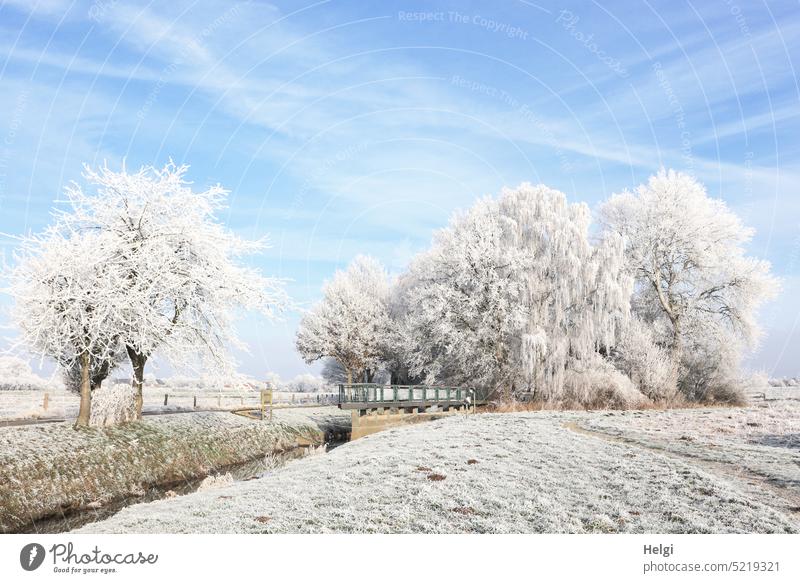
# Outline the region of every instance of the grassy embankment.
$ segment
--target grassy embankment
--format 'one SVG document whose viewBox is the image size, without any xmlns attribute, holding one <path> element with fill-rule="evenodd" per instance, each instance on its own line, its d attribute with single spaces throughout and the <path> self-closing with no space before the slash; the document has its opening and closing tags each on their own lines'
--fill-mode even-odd
<svg viewBox="0 0 800 583">
<path fill-rule="evenodd" d="M 300 446 L 324 443 L 327 434 L 347 431 L 348 417 L 339 415 L 337 410 L 277 411 L 274 423 L 262 423 L 227 413 L 204 413 L 152 417 L 119 427 L 75 430 L 69 423 L 0 428 L 0 532 L 12 531 L 36 520 L 66 511 L 100 506 L 126 497 L 141 495 L 150 487 L 177 484 L 204 476 L 222 468 Z"/>
</svg>

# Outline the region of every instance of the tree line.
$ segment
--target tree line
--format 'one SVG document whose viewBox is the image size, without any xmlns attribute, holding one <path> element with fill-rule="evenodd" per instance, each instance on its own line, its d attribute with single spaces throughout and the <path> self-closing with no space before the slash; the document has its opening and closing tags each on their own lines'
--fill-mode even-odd
<svg viewBox="0 0 800 583">
<path fill-rule="evenodd" d="M 329 382 L 431 383 L 480 387 L 505 400 L 522 399 L 558 406 L 630 407 L 653 403 L 742 401 L 742 356 L 757 344 L 761 332 L 755 317 L 759 306 L 779 291 L 768 263 L 748 256 L 745 249 L 753 234 L 721 200 L 710 198 L 696 178 L 664 169 L 633 191 L 610 196 L 593 216 L 585 203 L 570 203 L 562 192 L 526 183 L 478 201 L 466 211 L 457 213 L 403 272 L 390 277 L 377 260 L 361 255 L 323 285 L 323 298 L 303 314 L 296 336 L 296 348 L 307 363 L 324 360 L 323 374 Z M 141 418 L 145 369 L 154 353 L 183 368 L 190 363 L 225 376 L 236 371 L 230 348 L 242 346 L 232 327 L 235 315 L 245 309 L 272 315 L 290 305 L 281 281 L 246 265 L 245 258 L 264 249 L 266 240 L 249 241 L 225 229 L 216 216 L 225 207 L 228 191 L 218 185 L 198 192 L 185 178 L 188 168 L 170 163 L 161 168 L 146 166 L 136 171 L 84 168 L 84 184 L 72 183 L 66 190 L 66 206 L 42 234 L 21 236 L 6 290 L 15 298 L 12 314 L 20 345 L 61 365 L 67 385 L 80 394 L 79 427 L 90 423 L 92 395 L 117 366 L 127 362 L 132 370 L 130 403 L 120 409 L 121 421 Z"/>
<path fill-rule="evenodd" d="M 753 233 L 721 200 L 712 198 L 694 177 L 679 172 L 662 170 L 634 190 L 613 195 L 600 206 L 594 218 L 587 205 L 568 202 L 564 194 L 545 186 L 524 184 L 478 201 L 467 211 L 454 214 L 448 226 L 436 234 L 430 247 L 416 256 L 404 272 L 391 278 L 377 260 L 361 255 L 324 285 L 323 298 L 304 315 L 296 335 L 296 348 L 308 363 L 323 359 L 328 376 L 352 382 L 370 382 L 384 373 L 395 383 L 458 384 L 486 388 L 498 398 L 528 400 L 556 406 L 603 407 L 634 407 L 650 403 L 675 404 L 679 402 L 734 403 L 743 401 L 741 362 L 747 350 L 755 347 L 762 333 L 755 318 L 760 304 L 776 295 L 781 284 L 770 272 L 770 264 L 745 254 Z"/>
</svg>

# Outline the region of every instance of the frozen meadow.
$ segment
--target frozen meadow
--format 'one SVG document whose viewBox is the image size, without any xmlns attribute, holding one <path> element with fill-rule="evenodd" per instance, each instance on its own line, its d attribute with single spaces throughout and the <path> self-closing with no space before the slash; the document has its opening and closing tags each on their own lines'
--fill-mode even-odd
<svg viewBox="0 0 800 583">
<path fill-rule="evenodd" d="M 732 408 L 632 411 L 495 413 L 456 417 L 375 434 L 339 447 L 324 455 L 297 460 L 258 479 L 162 501 L 131 506 L 105 521 L 87 525 L 77 532 L 280 533 L 370 532 L 474 533 L 800 533 L 800 395 L 792 394 L 785 398 L 756 402 L 745 408 Z"/>
</svg>

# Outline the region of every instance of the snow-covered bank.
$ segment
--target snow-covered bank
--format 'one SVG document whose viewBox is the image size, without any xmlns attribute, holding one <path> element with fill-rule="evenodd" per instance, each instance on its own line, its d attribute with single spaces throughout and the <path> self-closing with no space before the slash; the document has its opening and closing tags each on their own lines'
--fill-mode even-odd
<svg viewBox="0 0 800 583">
<path fill-rule="evenodd" d="M 35 426 L 0 428 L 0 531 L 9 531 L 63 510 L 94 506 L 132 495 L 141 495 L 149 486 L 176 483 L 206 475 L 218 468 L 247 461 L 274 451 L 291 449 L 300 444 L 323 443 L 326 432 L 341 431 L 350 418 L 332 407 L 300 410 L 275 411 L 275 423 L 262 423 L 227 413 L 203 413 L 157 416 L 120 427 L 74 430 L 70 424 L 61 423 Z"/>
<path fill-rule="evenodd" d="M 435 533 L 484 532 L 560 533 L 611 532 L 649 533 L 800 532 L 799 516 L 773 498 L 774 504 L 755 499 L 733 475 L 716 473 L 712 468 L 624 442 L 600 438 L 569 428 L 603 418 L 604 413 L 529 412 L 454 417 L 417 426 L 380 432 L 337 448 L 327 455 L 300 460 L 261 479 L 238 483 L 223 489 L 129 507 L 107 521 L 88 525 L 77 532 L 289 533 L 304 532 L 418 532 Z M 714 417 L 750 415 L 749 409 L 725 409 Z M 702 414 L 691 410 L 669 412 L 674 416 Z M 637 412 L 638 416 L 658 418 L 661 412 Z M 778 446 L 762 442 L 763 452 Z"/>
</svg>

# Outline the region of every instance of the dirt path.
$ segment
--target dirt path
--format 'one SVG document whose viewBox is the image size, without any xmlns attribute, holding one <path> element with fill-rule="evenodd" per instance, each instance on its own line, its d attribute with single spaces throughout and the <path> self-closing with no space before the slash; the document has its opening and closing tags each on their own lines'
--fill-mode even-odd
<svg viewBox="0 0 800 583">
<path fill-rule="evenodd" d="M 704 459 L 696 455 L 689 455 L 642 443 L 633 438 L 610 434 L 597 430 L 584 428 L 577 421 L 565 422 L 563 427 L 575 433 L 610 442 L 638 448 L 644 450 L 658 453 L 672 459 L 676 459 L 702 470 L 721 477 L 731 482 L 738 488 L 752 498 L 777 510 L 796 516 L 800 515 L 800 492 L 791 488 L 776 486 L 763 476 L 731 463 Z"/>
</svg>

